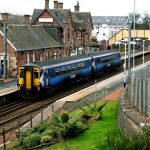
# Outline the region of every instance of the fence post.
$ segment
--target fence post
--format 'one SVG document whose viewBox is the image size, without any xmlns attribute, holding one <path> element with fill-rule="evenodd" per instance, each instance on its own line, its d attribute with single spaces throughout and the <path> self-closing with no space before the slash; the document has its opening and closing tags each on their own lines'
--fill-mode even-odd
<svg viewBox="0 0 150 150">
<path fill-rule="evenodd" d="M 43 109 L 41 112 L 41 122 L 43 125 Z"/>
<path fill-rule="evenodd" d="M 30 125 L 31 129 L 33 127 L 32 120 L 32 116 L 31 114 Z"/>
<path fill-rule="evenodd" d="M 3 127 L 3 142 L 4 150 L 6 149 L 6 144 L 5 133 L 5 129 Z"/>
<path fill-rule="evenodd" d="M 54 107 L 52 103 L 51 107 L 52 105 L 52 112 L 54 112 Z"/>
</svg>

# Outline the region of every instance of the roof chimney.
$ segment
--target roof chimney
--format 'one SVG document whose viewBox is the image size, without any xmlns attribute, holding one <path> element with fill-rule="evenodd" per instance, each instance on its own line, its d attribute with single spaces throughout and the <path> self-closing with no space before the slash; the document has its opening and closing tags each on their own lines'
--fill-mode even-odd
<svg viewBox="0 0 150 150">
<path fill-rule="evenodd" d="M 47 9 L 48 11 L 49 7 L 49 0 L 45 0 L 45 9 Z"/>
<path fill-rule="evenodd" d="M 24 15 L 24 24 L 29 25 L 30 23 L 30 15 Z"/>
<path fill-rule="evenodd" d="M 6 23 L 8 22 L 8 20 L 9 14 L 7 13 L 1 13 L 3 21 Z"/>
<path fill-rule="evenodd" d="M 79 12 L 79 7 L 80 9 L 79 2 L 80 1 L 77 1 L 77 5 L 74 6 L 74 12 Z"/>
<path fill-rule="evenodd" d="M 54 1 L 54 9 L 57 9 L 58 3 L 58 1 Z"/>
<path fill-rule="evenodd" d="M 57 6 L 58 9 L 63 9 L 63 3 L 61 2 L 59 2 Z"/>
</svg>

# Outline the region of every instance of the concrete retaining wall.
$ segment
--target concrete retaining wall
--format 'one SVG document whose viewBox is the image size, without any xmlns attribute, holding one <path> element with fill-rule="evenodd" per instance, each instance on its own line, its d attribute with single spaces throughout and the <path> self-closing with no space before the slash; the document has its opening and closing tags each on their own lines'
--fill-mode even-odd
<svg viewBox="0 0 150 150">
<path fill-rule="evenodd" d="M 147 116 L 150 116 L 150 91 L 149 93 L 150 87 L 150 65 L 147 66 L 142 69 L 135 71 L 134 76 L 132 74 L 131 81 L 131 85 L 129 90 L 131 93 L 129 97 L 129 98 L 131 102 L 132 106 L 136 107 L 139 111 L 141 113 Z"/>
<path fill-rule="evenodd" d="M 130 135 L 134 133 L 140 132 L 144 131 L 141 129 L 145 128 L 150 127 L 150 121 L 149 117 L 145 117 L 147 116 L 141 114 L 136 108 L 131 106 L 132 105 L 129 105 L 127 94 L 126 92 L 127 90 L 123 93 L 122 94 L 120 98 L 119 105 L 118 118 L 118 122 L 119 126 L 122 130 L 123 131 L 128 135 Z"/>
</svg>

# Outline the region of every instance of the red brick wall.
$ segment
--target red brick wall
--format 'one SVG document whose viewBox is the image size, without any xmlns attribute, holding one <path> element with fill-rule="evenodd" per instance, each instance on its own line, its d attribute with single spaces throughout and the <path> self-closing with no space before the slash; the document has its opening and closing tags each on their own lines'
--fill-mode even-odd
<svg viewBox="0 0 150 150">
<path fill-rule="evenodd" d="M 15 63 L 16 56 L 15 55 L 15 51 L 9 43 L 7 41 L 7 56 L 8 64 L 8 68 L 7 68 L 10 73 L 15 70 L 16 70 L 15 66 L 14 62 Z M 3 52 L 4 54 L 3 45 L 3 37 L 0 33 L 0 56 Z"/>
</svg>

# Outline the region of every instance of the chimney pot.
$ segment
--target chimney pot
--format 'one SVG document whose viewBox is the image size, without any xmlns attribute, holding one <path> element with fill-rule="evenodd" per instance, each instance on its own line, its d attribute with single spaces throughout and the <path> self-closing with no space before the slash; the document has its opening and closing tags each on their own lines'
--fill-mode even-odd
<svg viewBox="0 0 150 150">
<path fill-rule="evenodd" d="M 58 1 L 55 0 L 54 3 L 54 9 L 57 9 L 58 5 Z"/>
<path fill-rule="evenodd" d="M 80 1 L 77 1 L 77 5 L 74 6 L 74 12 L 79 12 L 80 7 L 79 2 Z"/>
<path fill-rule="evenodd" d="M 9 14 L 7 13 L 2 13 L 2 18 L 5 23 L 9 22 L 8 21 Z"/>
<path fill-rule="evenodd" d="M 61 2 L 59 2 L 57 6 L 58 9 L 63 9 L 63 3 Z"/>
<path fill-rule="evenodd" d="M 45 9 L 47 9 L 48 11 L 49 7 L 49 0 L 45 0 Z"/>
<path fill-rule="evenodd" d="M 29 25 L 30 23 L 30 15 L 24 15 L 24 24 Z"/>
</svg>

